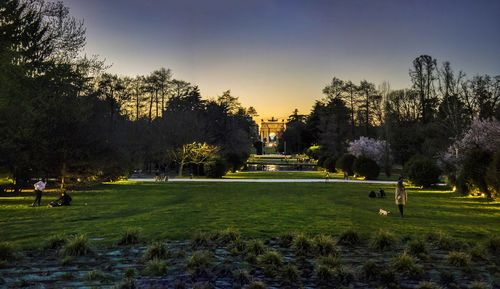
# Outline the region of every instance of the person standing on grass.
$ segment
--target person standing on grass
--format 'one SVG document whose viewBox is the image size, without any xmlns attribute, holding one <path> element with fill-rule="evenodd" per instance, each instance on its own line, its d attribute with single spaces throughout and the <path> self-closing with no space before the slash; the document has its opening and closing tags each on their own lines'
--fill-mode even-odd
<svg viewBox="0 0 500 289">
<path fill-rule="evenodd" d="M 36 183 L 34 184 L 35 194 L 36 197 L 32 205 L 32 207 L 39 206 L 41 205 L 41 201 L 43 190 L 45 190 L 46 184 L 46 183 L 45 179 L 41 179 Z"/>
<path fill-rule="evenodd" d="M 395 192 L 395 202 L 399 209 L 399 211 L 402 218 L 404 215 L 404 206 L 406 205 L 407 201 L 407 194 L 405 188 L 403 184 L 403 180 L 400 178 L 398 181 Z"/>
</svg>

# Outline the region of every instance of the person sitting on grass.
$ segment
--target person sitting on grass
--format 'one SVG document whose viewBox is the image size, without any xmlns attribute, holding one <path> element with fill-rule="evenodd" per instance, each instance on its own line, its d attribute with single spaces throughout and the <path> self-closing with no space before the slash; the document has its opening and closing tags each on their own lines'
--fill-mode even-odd
<svg viewBox="0 0 500 289">
<path fill-rule="evenodd" d="M 61 192 L 61 196 L 55 201 L 51 201 L 49 204 L 50 207 L 65 206 L 70 206 L 71 204 L 72 199 L 70 195 L 64 190 Z"/>
</svg>

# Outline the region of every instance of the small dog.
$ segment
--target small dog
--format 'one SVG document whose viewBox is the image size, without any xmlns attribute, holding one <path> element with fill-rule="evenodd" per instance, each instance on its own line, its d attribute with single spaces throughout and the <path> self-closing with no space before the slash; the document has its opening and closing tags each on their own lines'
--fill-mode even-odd
<svg viewBox="0 0 500 289">
<path fill-rule="evenodd" d="M 384 216 L 388 216 L 391 212 L 387 210 L 385 210 L 381 208 L 379 210 L 379 215 Z"/>
</svg>

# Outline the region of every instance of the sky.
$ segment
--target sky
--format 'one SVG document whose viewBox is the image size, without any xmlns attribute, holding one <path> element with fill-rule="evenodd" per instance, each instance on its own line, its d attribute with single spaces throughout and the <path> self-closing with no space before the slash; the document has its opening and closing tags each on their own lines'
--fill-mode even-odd
<svg viewBox="0 0 500 289">
<path fill-rule="evenodd" d="M 322 90 L 334 76 L 357 83 L 365 79 L 378 85 L 387 80 L 393 89 L 410 87 L 409 70 L 413 59 L 422 54 L 432 55 L 440 63 L 450 60 L 453 70 L 462 70 L 469 76 L 483 74 L 500 75 L 500 1 L 494 0 L 241 0 L 63 0 L 74 17 L 84 20 L 87 31 L 86 55 L 98 55 L 113 66 L 108 71 L 121 75 L 146 75 L 162 67 L 172 69 L 174 77 L 198 85 L 204 98 L 216 97 L 229 88 L 245 107 L 253 106 L 262 118 L 276 117 L 285 119 L 295 108 L 307 115 L 315 101 L 323 98 Z"/>
</svg>

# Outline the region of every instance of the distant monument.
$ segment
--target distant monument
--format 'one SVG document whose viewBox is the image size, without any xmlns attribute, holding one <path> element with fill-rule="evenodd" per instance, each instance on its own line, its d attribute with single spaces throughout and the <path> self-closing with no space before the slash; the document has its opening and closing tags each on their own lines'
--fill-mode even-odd
<svg viewBox="0 0 500 289">
<path fill-rule="evenodd" d="M 280 120 L 273 117 L 267 120 L 261 119 L 260 128 L 260 135 L 261 141 L 265 143 L 267 147 L 268 146 L 276 146 L 279 138 L 280 138 L 286 127 L 285 119 Z"/>
</svg>

